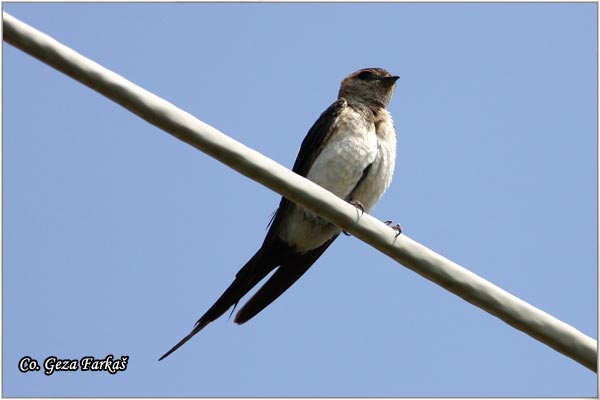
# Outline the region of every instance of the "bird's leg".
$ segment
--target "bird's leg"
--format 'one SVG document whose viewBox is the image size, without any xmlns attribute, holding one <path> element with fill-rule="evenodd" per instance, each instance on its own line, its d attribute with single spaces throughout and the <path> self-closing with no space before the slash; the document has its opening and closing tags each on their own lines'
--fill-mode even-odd
<svg viewBox="0 0 600 400">
<path fill-rule="evenodd" d="M 348 202 L 352 205 L 356 207 L 357 210 L 360 210 L 361 214 L 361 217 L 364 213 L 364 207 L 362 203 L 360 201 L 356 200 L 349 200 Z M 351 236 L 348 232 L 344 231 L 343 230 L 344 235 L 349 236 Z"/>
<path fill-rule="evenodd" d="M 354 206 L 359 210 L 361 211 L 361 217 L 364 213 L 364 207 L 362 203 L 360 201 L 356 200 L 349 200 L 348 202 Z"/>
<path fill-rule="evenodd" d="M 383 223 L 389 226 L 396 231 L 396 233 L 395 237 L 397 238 L 402 232 L 402 228 L 400 224 L 397 224 L 393 226 L 391 226 L 392 222 L 391 220 L 388 220 Z"/>
</svg>

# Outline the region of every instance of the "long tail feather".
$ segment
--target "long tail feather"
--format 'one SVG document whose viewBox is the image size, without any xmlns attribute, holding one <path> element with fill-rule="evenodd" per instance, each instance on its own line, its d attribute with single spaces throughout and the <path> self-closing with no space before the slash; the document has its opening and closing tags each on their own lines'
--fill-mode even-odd
<svg viewBox="0 0 600 400">
<path fill-rule="evenodd" d="M 282 264 L 269 279 L 252 297 L 240 310 L 233 321 L 241 325 L 246 322 L 256 315 L 275 300 L 306 272 L 337 237 L 336 235 L 320 247 L 303 254 L 291 258 Z"/>
<path fill-rule="evenodd" d="M 271 271 L 280 264 L 285 261 L 290 251 L 286 245 L 280 242 L 266 247 L 262 247 L 238 272 L 234 281 L 219 298 L 213 305 L 197 322 L 192 331 L 159 359 L 159 361 L 167 357 L 184 344 L 211 322 L 215 320 L 225 313 L 231 307 L 238 303 L 240 299 Z"/>
</svg>

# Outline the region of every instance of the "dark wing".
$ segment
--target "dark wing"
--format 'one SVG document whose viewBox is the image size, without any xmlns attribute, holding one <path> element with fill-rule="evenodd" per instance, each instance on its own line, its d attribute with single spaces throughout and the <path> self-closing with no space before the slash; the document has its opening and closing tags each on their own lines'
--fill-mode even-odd
<svg viewBox="0 0 600 400">
<path fill-rule="evenodd" d="M 340 114 L 347 105 L 347 101 L 342 98 L 336 101 L 324 111 L 310 129 L 303 141 L 292 170 L 301 176 L 306 177 L 315 160 L 321 152 L 323 148 L 328 141 L 338 120 Z M 292 205 L 290 201 L 282 197 L 278 208 L 271 222 L 270 228 L 265 239 L 265 244 L 272 241 L 276 238 L 284 218 Z"/>
</svg>

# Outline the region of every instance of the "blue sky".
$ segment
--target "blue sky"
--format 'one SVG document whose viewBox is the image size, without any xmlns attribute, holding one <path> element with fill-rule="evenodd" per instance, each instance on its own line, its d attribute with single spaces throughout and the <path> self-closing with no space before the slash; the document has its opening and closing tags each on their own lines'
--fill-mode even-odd
<svg viewBox="0 0 600 400">
<path fill-rule="evenodd" d="M 353 237 L 341 237 L 297 284 L 249 323 L 239 327 L 223 316 L 162 363 L 156 359 L 189 331 L 199 316 L 213 303 L 260 244 L 279 196 L 152 126 L 89 89 L 3 43 L 3 396 L 596 396 L 596 374 L 399 265 Z M 290 167 L 309 127 L 336 96 L 340 80 L 358 68 L 378 66 L 401 76 L 390 108 L 398 133 L 398 157 L 393 184 L 373 212 L 374 217 L 402 222 L 405 234 L 597 339 L 597 4 L 555 4 L 4 4 L 4 10 L 189 112 L 245 144 Z M 128 369 L 113 375 L 103 372 L 20 373 L 17 367 L 21 357 L 76 359 L 89 355 L 100 357 L 129 355 Z"/>
</svg>

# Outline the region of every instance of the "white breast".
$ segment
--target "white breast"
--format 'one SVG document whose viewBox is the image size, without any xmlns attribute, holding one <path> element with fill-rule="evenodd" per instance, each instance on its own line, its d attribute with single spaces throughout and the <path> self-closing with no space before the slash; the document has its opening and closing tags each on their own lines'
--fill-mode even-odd
<svg viewBox="0 0 600 400">
<path fill-rule="evenodd" d="M 357 200 L 362 203 L 366 211 L 370 211 L 389 186 L 391 182 L 395 166 L 396 152 L 396 134 L 391 117 L 385 112 L 387 117 L 378 125 L 376 138 L 377 146 L 376 157 L 372 164 L 367 176 L 353 194 L 353 200 Z"/>
<path fill-rule="evenodd" d="M 343 199 L 347 199 L 368 166 L 374 162 L 377 156 L 378 149 L 374 125 L 369 123 L 361 114 L 348 112 L 340 120 L 337 128 L 307 174 L 307 178 L 325 188 Z"/>
</svg>

